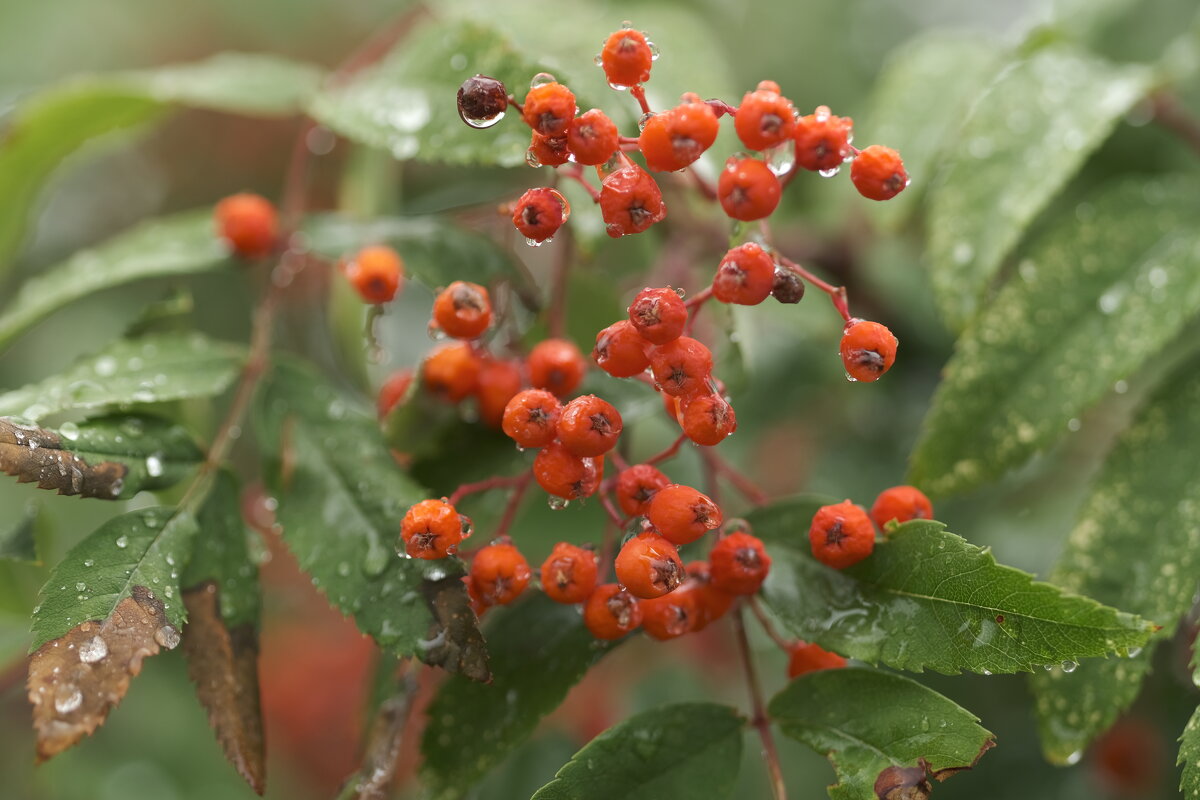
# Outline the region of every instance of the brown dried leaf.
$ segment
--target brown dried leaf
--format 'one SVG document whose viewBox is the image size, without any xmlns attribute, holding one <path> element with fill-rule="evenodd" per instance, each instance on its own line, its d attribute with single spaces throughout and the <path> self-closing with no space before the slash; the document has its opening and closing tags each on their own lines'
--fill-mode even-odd
<svg viewBox="0 0 1200 800">
<path fill-rule="evenodd" d="M 429 629 L 429 641 L 434 643 L 420 655 L 426 664 L 441 666 L 451 672 L 457 672 L 475 681 L 491 682 L 487 647 L 461 579 L 451 576 L 438 581 L 428 580 L 422 581 L 422 590 L 434 618 Z"/>
<path fill-rule="evenodd" d="M 0 470 L 24 483 L 36 481 L 39 488 L 56 490 L 59 494 L 115 500 L 121 493 L 128 466 L 118 462 L 106 461 L 90 464 L 64 448 L 58 434 L 40 427 L 19 425 L 8 419 L 0 418 Z"/>
<path fill-rule="evenodd" d="M 158 653 L 161 646 L 172 650 L 179 642 L 179 633 L 168 621 L 162 603 L 148 587 L 134 586 L 130 596 L 122 600 L 106 620 L 82 622 L 62 636 L 47 642 L 31 655 L 29 665 L 28 696 L 33 706 L 33 722 L 37 737 L 37 761 L 44 761 L 67 749 L 101 725 L 110 711 L 124 696 L 133 677 L 140 673 L 143 660 Z"/>
<path fill-rule="evenodd" d="M 197 696 L 207 712 L 209 721 L 228 760 L 256 793 L 262 795 L 265 790 L 265 742 L 259 696 L 259 684 L 257 668 L 258 638 L 254 625 L 246 623 L 228 629 L 221 616 L 218 589 L 214 582 L 206 581 L 183 592 L 183 600 L 188 612 L 188 624 L 184 630 L 183 643 L 190 678 L 196 684 Z"/>
</svg>

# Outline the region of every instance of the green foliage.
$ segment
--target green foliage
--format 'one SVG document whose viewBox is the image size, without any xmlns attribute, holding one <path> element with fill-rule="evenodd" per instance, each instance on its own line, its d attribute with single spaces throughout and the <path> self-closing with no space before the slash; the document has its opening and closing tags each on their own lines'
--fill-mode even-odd
<svg viewBox="0 0 1200 800">
<path fill-rule="evenodd" d="M 27 563 L 41 563 L 37 553 L 36 528 L 38 509 L 36 504 L 30 503 L 22 514 L 16 519 L 0 525 L 0 560 Z"/>
<path fill-rule="evenodd" d="M 1182 776 L 1179 788 L 1185 798 L 1192 800 L 1200 797 L 1200 707 L 1189 720 L 1180 739 L 1181 746 L 1179 750 L 1177 763 L 1182 766 Z"/>
<path fill-rule="evenodd" d="M 243 522 L 236 479 L 228 471 L 217 474 L 212 490 L 197 514 L 197 522 L 201 535 L 195 544 L 193 554 L 184 571 L 181 584 L 186 590 L 208 580 L 214 581 L 219 589 L 220 612 L 227 629 L 243 623 L 257 624 L 261 603 L 256 566 L 252 560 L 248 545 L 248 533 Z"/>
</svg>

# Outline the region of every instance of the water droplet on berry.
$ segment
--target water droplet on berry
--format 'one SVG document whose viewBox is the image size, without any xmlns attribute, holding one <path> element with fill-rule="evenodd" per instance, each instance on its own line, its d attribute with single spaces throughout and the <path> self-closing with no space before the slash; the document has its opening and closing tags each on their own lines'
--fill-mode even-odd
<svg viewBox="0 0 1200 800">
<path fill-rule="evenodd" d="M 818 171 L 819 175 L 824 178 L 831 178 L 837 175 L 840 171 L 840 165 L 827 169 L 823 169 Z"/>
<path fill-rule="evenodd" d="M 630 30 L 634 27 L 632 21 L 628 20 L 623 20 L 620 26 L 622 30 Z"/>
<path fill-rule="evenodd" d="M 674 291 L 678 297 L 682 298 L 686 296 L 686 290 L 681 287 L 674 287 Z"/>
<path fill-rule="evenodd" d="M 556 78 L 552 74 L 545 72 L 540 72 L 533 76 L 530 83 L 530 88 L 536 88 L 547 84 L 556 82 Z"/>
<path fill-rule="evenodd" d="M 616 91 L 627 91 L 630 87 L 609 82 L 608 84 L 610 88 Z"/>
<path fill-rule="evenodd" d="M 427 334 L 430 339 L 434 341 L 441 341 L 446 339 L 447 337 L 444 331 L 438 326 L 432 322 L 427 327 Z"/>
<path fill-rule="evenodd" d="M 567 499 L 557 496 L 550 496 L 548 499 L 548 505 L 550 509 L 555 511 L 562 510 L 568 507 L 569 503 Z"/>
<path fill-rule="evenodd" d="M 596 66 L 601 67 L 603 66 L 603 59 L 602 54 L 596 54 L 593 59 L 593 62 Z"/>
<path fill-rule="evenodd" d="M 533 247 L 539 247 L 546 243 L 551 241 L 553 238 L 549 238 L 542 240 L 537 240 L 530 238 L 526 238 L 526 245 Z"/>
<path fill-rule="evenodd" d="M 771 172 L 778 177 L 791 172 L 795 164 L 795 142 L 788 140 L 766 151 L 765 155 L 767 165 Z"/>
<path fill-rule="evenodd" d="M 534 168 L 538 168 L 542 166 L 542 164 L 535 151 L 531 146 L 526 152 L 525 159 L 527 165 Z"/>
<path fill-rule="evenodd" d="M 620 225 L 613 223 L 606 224 L 606 231 L 609 236 L 615 238 L 620 237 L 624 235 L 624 230 Z"/>
<path fill-rule="evenodd" d="M 460 113 L 460 117 L 470 126 L 477 129 L 484 129 L 489 128 L 499 123 L 505 116 L 505 111 L 501 111 L 489 117 L 481 118 L 471 117 Z"/>
<path fill-rule="evenodd" d="M 654 112 L 646 112 L 639 118 L 638 123 L 638 127 L 639 131 L 645 130 L 644 129 L 649 120 L 655 116 Z"/>
<path fill-rule="evenodd" d="M 845 376 L 848 382 L 858 382 L 858 379 L 853 376 L 850 373 L 846 372 Z"/>
<path fill-rule="evenodd" d="M 647 45 L 650 51 L 651 55 L 651 60 L 654 61 L 658 60 L 660 56 L 660 52 L 659 49 L 654 42 L 647 40 Z"/>
</svg>

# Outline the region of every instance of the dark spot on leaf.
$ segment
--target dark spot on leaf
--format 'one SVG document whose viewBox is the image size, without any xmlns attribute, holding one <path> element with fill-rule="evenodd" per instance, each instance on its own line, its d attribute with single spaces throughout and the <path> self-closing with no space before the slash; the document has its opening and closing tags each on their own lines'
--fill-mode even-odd
<svg viewBox="0 0 1200 800">
<path fill-rule="evenodd" d="M 36 482 L 39 488 L 56 490 L 59 494 L 115 500 L 121 493 L 127 466 L 118 462 L 106 461 L 91 464 L 64 448 L 60 435 L 40 427 L 18 425 L 9 419 L 0 418 L 0 471 L 17 478 L 20 483 Z"/>
<path fill-rule="evenodd" d="M 427 579 L 422 582 L 422 590 L 433 617 L 426 639 L 429 644 L 418 651 L 417 655 L 424 662 L 465 676 L 475 681 L 486 682 L 491 680 L 486 644 L 478 626 L 477 618 L 472 610 L 465 586 L 459 577 L 451 576 L 436 581 Z"/>
<path fill-rule="evenodd" d="M 1003 624 L 1005 621 L 1005 616 L 1002 614 L 997 614 L 994 621 L 998 624 Z"/>
<path fill-rule="evenodd" d="M 881 771 L 874 784 L 875 796 L 881 800 L 926 800 L 932 792 L 932 787 L 926 776 L 926 762 L 922 759 L 919 766 L 913 767 L 890 766 Z"/>
</svg>

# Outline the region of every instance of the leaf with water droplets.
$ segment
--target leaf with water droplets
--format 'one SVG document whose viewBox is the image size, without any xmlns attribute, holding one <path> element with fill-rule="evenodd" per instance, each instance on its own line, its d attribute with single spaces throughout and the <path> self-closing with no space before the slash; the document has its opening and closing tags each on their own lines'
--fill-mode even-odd
<svg viewBox="0 0 1200 800">
<path fill-rule="evenodd" d="M 1132 615 L 1067 592 L 1013 568 L 997 564 L 990 550 L 972 545 L 934 521 L 911 521 L 892 530 L 867 559 L 842 571 L 826 567 L 812 557 L 807 533 L 818 502 L 812 498 L 796 498 L 756 510 L 748 518 L 756 534 L 763 538 L 774 561 L 763 591 L 763 599 L 792 633 L 848 657 L 912 671 L 1010 673 L 1140 647 L 1150 638 L 1153 626 Z"/>
<path fill-rule="evenodd" d="M 434 798 L 460 798 L 475 782 L 532 734 L 539 720 L 560 704 L 571 687 L 612 647 L 611 643 L 597 642 L 585 628 L 576 608 L 554 603 L 539 592 L 534 592 L 510 609 L 498 609 L 486 632 L 491 658 L 492 682 L 482 685 L 453 675 L 440 689 L 428 712 L 429 720 L 422 743 L 426 784 Z"/>
<path fill-rule="evenodd" d="M 213 487 L 198 514 L 197 519 L 202 534 L 195 543 L 192 555 L 183 572 L 181 584 L 187 590 L 208 582 L 214 583 L 219 589 L 221 618 L 229 628 L 245 624 L 258 625 L 261 602 L 257 565 L 251 556 L 248 533 L 242 517 L 237 481 L 231 473 L 224 471 L 217 474 Z"/>
<path fill-rule="evenodd" d="M 1190 717 L 1180 738 L 1180 747 L 1178 753 L 1177 764 L 1182 766 L 1182 772 L 1180 790 L 1184 798 L 1188 800 L 1197 800 L 1200 796 L 1200 707 Z"/>
<path fill-rule="evenodd" d="M 1200 232 L 1191 223 L 1200 207 L 1200 196 L 1193 182 L 1134 179 L 1109 186 L 1069 213 L 1022 257 L 1015 276 L 959 339 L 912 457 L 910 481 L 935 495 L 968 490 L 1015 467 L 1078 428 L 1079 417 L 1118 381 L 1128 378 L 1178 336 L 1185 325 L 1200 312 Z"/>
<path fill-rule="evenodd" d="M 803 743 L 830 759 L 840 782 L 828 788 L 832 800 L 858 800 L 875 797 L 874 786 L 881 771 L 893 766 L 910 767 L 923 766 L 930 776 L 941 781 L 962 770 L 972 768 L 995 743 L 994 735 L 979 725 L 979 719 L 944 696 L 908 678 L 882 671 L 854 667 L 813 672 L 796 678 L 769 702 L 769 715 L 784 734 Z"/>
<path fill-rule="evenodd" d="M 1161 390 L 1146 403 L 1131 426 L 1121 434 L 1093 486 L 1051 577 L 1056 584 L 1137 613 L 1163 626 L 1156 640 L 1169 638 L 1192 605 L 1200 563 L 1200 465 L 1188 444 L 1200 438 L 1200 383 L 1194 359 L 1164 381 Z M 1032 678 L 1043 751 L 1052 762 L 1064 763 L 1106 729 L 1133 703 L 1151 666 L 1154 648 L 1148 647 L 1130 660 L 1086 662 L 1073 674 L 1049 673 Z"/>
<path fill-rule="evenodd" d="M 930 193 L 927 222 L 933 291 L 947 323 L 959 330 L 971 319 L 1000 265 L 1019 240 L 1029 224 L 1112 131 L 1119 119 L 1149 90 L 1153 73 L 1143 66 L 1114 64 L 1065 46 L 1050 46 L 1018 58 L 1001 69 L 986 92 L 976 100 Z"/>
<path fill-rule="evenodd" d="M 617 797 L 627 800 L 657 800 L 661 798 L 687 798 L 691 800 L 723 800 L 731 795 L 740 767 L 746 721 L 734 708 L 710 703 L 680 703 L 644 711 L 601 733 L 559 770 L 554 779 L 535 793 L 532 800 L 608 800 Z"/>
<path fill-rule="evenodd" d="M 5 520 L 0 530 L 0 560 L 34 564 L 41 564 L 37 551 L 36 532 L 37 520 L 39 508 L 36 503 L 30 502 L 17 520 Z M 3 445 L 0 445 L 0 464 L 3 460 Z M 1 427 L 0 429 L 0 440 L 4 439 Z"/>
</svg>

